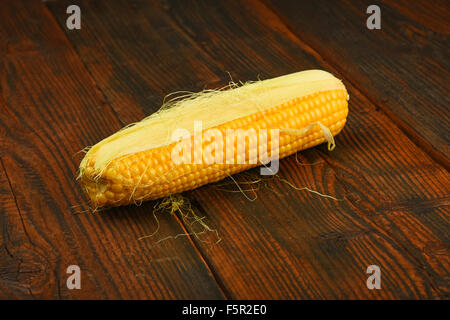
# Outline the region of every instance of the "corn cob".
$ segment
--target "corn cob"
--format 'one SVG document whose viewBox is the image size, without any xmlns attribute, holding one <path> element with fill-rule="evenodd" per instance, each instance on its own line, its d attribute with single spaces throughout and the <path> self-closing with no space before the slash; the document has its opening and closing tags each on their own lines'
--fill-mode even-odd
<svg viewBox="0 0 450 320">
<path fill-rule="evenodd" d="M 277 155 L 280 159 L 294 153 L 330 140 L 323 128 L 328 128 L 331 139 L 343 129 L 348 112 L 348 94 L 342 82 L 327 72 L 318 70 L 309 70 L 267 80 L 244 84 L 243 86 L 221 91 L 207 91 L 176 102 L 138 123 L 123 129 L 93 146 L 87 153 L 81 163 L 79 176 L 82 186 L 95 207 L 125 205 L 159 198 L 199 187 L 206 184 L 218 181 L 230 175 L 260 165 L 262 161 L 254 161 L 255 154 L 261 158 L 270 159 Z M 258 138 L 251 144 L 252 137 L 223 144 L 212 152 L 208 139 L 199 139 L 211 128 L 225 136 L 229 129 L 253 130 L 258 131 L 279 129 L 278 148 L 272 149 L 272 131 L 267 131 L 267 139 Z M 175 147 L 184 140 L 190 148 L 181 159 L 194 159 L 203 154 L 202 161 L 197 163 L 175 161 L 173 157 Z M 172 129 L 183 128 L 189 131 L 190 135 L 180 139 L 169 138 Z M 203 130 L 199 133 L 192 130 L 193 122 L 197 120 L 203 121 Z M 231 159 L 226 149 L 232 146 Z M 218 151 L 224 151 L 217 157 Z M 212 156 L 217 162 L 211 161 Z"/>
</svg>

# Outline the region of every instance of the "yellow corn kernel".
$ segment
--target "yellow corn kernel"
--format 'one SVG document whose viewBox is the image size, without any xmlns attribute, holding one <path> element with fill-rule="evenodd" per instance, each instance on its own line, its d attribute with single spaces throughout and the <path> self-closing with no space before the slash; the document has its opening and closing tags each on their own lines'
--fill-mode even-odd
<svg viewBox="0 0 450 320">
<path fill-rule="evenodd" d="M 208 100 L 196 103 L 197 97 L 185 103 L 190 107 L 180 104 L 164 113 L 159 118 L 150 116 L 134 126 L 122 130 L 97 144 L 88 152 L 80 165 L 80 179 L 94 206 L 116 206 L 150 200 L 193 189 L 209 183 L 218 181 L 232 174 L 260 165 L 262 156 L 272 156 L 271 130 L 279 129 L 279 146 L 276 150 L 280 159 L 296 152 L 322 143 L 328 140 L 322 128 L 327 127 L 334 137 L 344 126 L 348 112 L 348 94 L 342 82 L 328 73 L 318 69 L 248 84 L 239 88 L 216 92 L 210 100 L 212 104 L 206 109 L 200 109 L 200 103 L 208 107 Z M 205 128 L 200 132 L 195 132 L 181 141 L 191 143 L 187 154 L 183 155 L 182 159 L 196 159 L 200 154 L 200 163 L 177 163 L 173 158 L 173 150 L 180 140 L 174 141 L 163 137 L 170 136 L 170 132 L 159 132 L 165 128 L 174 129 L 177 121 L 185 124 L 194 122 L 197 116 L 205 122 Z M 224 141 L 220 151 L 216 149 L 211 153 L 210 141 L 201 140 L 197 137 L 204 137 L 206 132 L 212 129 L 226 138 L 229 129 L 241 129 L 245 132 L 267 130 L 267 140 L 258 135 L 234 141 L 228 145 Z M 230 146 L 234 147 L 232 155 L 226 153 Z M 234 95 L 233 90 L 241 90 Z M 251 104 L 252 108 L 243 107 Z"/>
</svg>

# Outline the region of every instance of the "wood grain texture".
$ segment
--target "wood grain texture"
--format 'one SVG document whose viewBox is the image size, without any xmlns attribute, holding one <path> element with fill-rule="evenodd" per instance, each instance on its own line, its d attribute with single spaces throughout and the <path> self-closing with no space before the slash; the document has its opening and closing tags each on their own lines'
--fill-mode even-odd
<svg viewBox="0 0 450 320">
<path fill-rule="evenodd" d="M 74 214 L 87 208 L 86 201 L 75 178 L 80 156 L 74 156 L 78 151 L 121 128 L 121 124 L 113 110 L 104 100 L 72 46 L 44 4 L 39 1 L 27 1 L 26 6 L 20 2 L 9 2 L 0 12 L 1 53 L 1 79 L 0 120 L 2 131 L 0 156 L 2 165 L 0 181 L 1 199 L 1 229 L 0 298 L 78 299 L 83 298 L 161 298 L 223 298 L 223 294 L 201 257 L 190 242 L 167 242 L 157 245 L 151 242 L 137 241 L 138 237 L 152 233 L 156 225 L 152 215 L 152 202 L 139 208 L 120 208 L 110 215 Z M 65 283 L 67 278 L 66 269 L 71 264 L 79 265 L 82 272 L 82 290 L 68 290 Z M 171 234 L 183 233 L 182 226 L 168 215 L 160 218 L 161 230 Z"/>
<path fill-rule="evenodd" d="M 450 138 L 448 130 L 449 114 L 448 83 L 450 79 L 448 17 L 450 10 L 449 1 L 439 1 L 429 4 L 419 1 L 382 1 L 378 4 L 381 9 L 382 30 L 369 30 L 366 26 L 366 9 L 374 1 L 335 1 L 331 6 L 329 1 L 297 2 L 283 1 L 270 1 L 270 7 L 274 9 L 293 32 L 306 43 L 330 65 L 338 70 L 365 95 L 380 108 L 418 144 L 448 169 L 450 168 Z"/>
<path fill-rule="evenodd" d="M 331 269 L 342 270 L 339 280 L 330 277 L 324 281 L 329 287 L 317 291 L 313 297 L 370 297 L 373 293 L 355 285 L 358 281 L 350 280 L 355 271 L 350 268 L 359 265 L 361 269 L 369 261 L 384 261 L 383 268 L 389 268 L 392 284 L 379 296 L 388 297 L 444 297 L 448 295 L 448 257 L 431 261 L 422 248 L 431 242 L 447 248 L 449 174 L 411 142 L 399 129 L 350 83 L 346 82 L 351 96 L 351 111 L 348 124 L 338 142 L 338 150 L 330 154 L 322 151 L 321 156 L 330 167 L 332 178 L 321 170 L 314 180 L 316 189 L 345 197 L 347 202 L 322 209 L 314 209 L 314 219 L 319 226 L 327 226 L 330 220 L 342 222 L 349 221 L 349 226 L 318 232 L 314 235 L 319 238 L 327 234 L 337 235 L 324 246 L 328 254 L 335 253 L 334 259 L 327 255 L 319 257 L 321 246 L 312 240 L 306 242 L 316 249 L 308 253 L 306 260 L 318 262 L 310 271 L 313 280 L 308 288 Z M 242 57 L 256 61 L 276 61 L 272 68 L 299 70 L 320 66 L 327 67 L 322 61 L 314 60 L 314 54 L 308 54 L 308 48 L 274 14 L 256 2 L 252 1 L 243 7 L 232 2 L 211 7 L 206 4 L 191 5 L 188 9 L 180 3 L 172 2 L 163 4 L 171 17 L 210 54 L 211 58 L 244 75 L 253 69 Z M 252 203 L 249 210 L 243 203 L 227 205 L 227 209 L 235 207 L 236 211 L 222 213 L 216 223 L 220 223 L 221 229 L 232 230 L 234 225 L 241 225 L 240 221 L 224 222 L 252 212 L 256 212 L 255 216 L 262 220 L 266 211 L 275 216 L 274 220 L 264 220 L 257 224 L 284 235 L 306 230 L 314 232 L 303 223 L 292 224 L 291 219 L 300 213 L 311 211 L 311 205 L 297 200 L 300 195 L 266 201 L 266 193 L 259 198 L 259 204 Z M 237 284 L 232 292 L 240 292 L 242 296 L 267 297 L 268 293 L 286 297 L 310 297 L 300 291 L 290 295 L 274 284 L 267 285 L 265 290 L 248 287 L 248 280 L 225 282 L 230 285 Z M 258 269 L 253 272 L 256 281 L 262 278 L 265 271 L 271 271 L 289 283 L 290 276 L 297 279 L 294 270 L 300 270 L 305 263 L 297 261 L 296 266 L 280 276 L 280 257 L 276 257 L 270 267 L 260 273 Z M 353 234 L 366 236 L 368 242 L 353 244 L 351 256 L 336 250 L 336 241 L 349 238 L 355 240 Z M 260 239 L 261 248 L 249 244 L 245 254 L 257 254 L 258 249 L 275 256 L 278 250 L 265 247 L 269 242 L 266 234 L 261 234 L 255 239 Z M 229 272 L 236 264 L 224 265 L 226 252 L 215 256 L 216 262 L 212 259 L 215 269 L 224 270 L 218 274 L 231 278 Z M 394 206 L 409 200 L 411 205 L 406 209 L 407 217 L 393 214 L 387 216 L 382 208 Z M 307 181 L 301 179 L 302 175 L 295 177 L 296 167 L 292 158 L 281 163 L 287 166 L 291 162 L 287 176 L 300 186 L 307 185 Z M 218 197 L 203 195 L 199 204 L 208 212 L 214 211 L 214 218 L 222 205 L 216 205 L 207 200 Z M 278 241 L 288 252 L 299 246 L 298 242 L 287 237 Z M 419 230 L 424 230 L 421 237 L 411 238 L 411 231 L 401 227 L 406 223 L 415 224 Z M 424 205 L 421 216 L 414 216 L 414 203 L 429 203 L 430 207 Z M 235 232 L 236 241 L 247 241 L 238 234 L 251 234 L 250 230 L 240 230 Z M 435 214 L 434 206 L 442 210 L 446 214 Z M 241 270 L 235 270 L 234 274 L 248 275 Z M 296 256 L 302 256 L 303 249 L 296 251 Z M 282 226 L 275 227 L 277 218 Z M 345 83 L 346 76 L 339 74 Z M 237 248 L 230 248 L 229 252 L 234 252 Z M 206 192 L 200 189 L 194 193 Z M 285 231 L 292 226 L 292 232 Z M 269 205 L 277 202 L 276 207 Z M 203 39 L 212 39 L 205 43 Z M 288 264 L 295 260 L 290 258 Z M 256 226 L 250 228 L 254 232 Z"/>
<path fill-rule="evenodd" d="M 223 192 L 210 185 L 185 194 L 192 202 L 196 211 L 206 216 L 211 225 L 217 227 L 223 240 L 213 248 L 194 240 L 228 298 L 445 298 L 448 293 L 448 236 L 448 173 L 400 131 L 393 122 L 348 81 L 345 73 L 330 69 L 341 77 L 348 86 L 351 97 L 349 122 L 339 138 L 337 150 L 330 154 L 321 147 L 304 152 L 300 158 L 313 166 L 299 166 L 294 157 L 282 161 L 280 176 L 300 186 L 305 186 L 346 199 L 338 202 L 295 190 L 276 179 L 269 184 L 277 193 L 263 189 L 258 192 L 258 200 L 249 203 L 241 194 Z M 86 32 L 66 32 L 100 90 L 123 121 L 133 121 L 152 110 L 165 94 L 180 89 L 201 89 L 203 80 L 208 87 L 225 85 L 228 80 L 227 70 L 237 81 L 271 77 L 308 68 L 328 68 L 326 61 L 300 39 L 262 2 L 191 2 L 134 2 L 117 1 L 100 4 L 82 0 L 81 7 L 85 9 Z M 366 288 L 366 267 L 371 264 L 381 265 L 383 272 L 383 290 L 371 291 Z M 59 1 L 47 4 L 61 25 L 65 25 L 63 11 L 67 3 Z M 132 37 L 133 31 L 145 33 L 144 39 L 159 41 L 160 49 L 140 39 L 119 46 L 123 38 Z M 174 64 L 180 67 L 183 77 L 175 78 L 159 72 Z M 158 50 L 158 61 L 144 58 L 154 50 Z M 178 55 L 171 55 L 171 46 L 179 46 Z M 136 80 L 144 91 L 128 85 Z M 168 37 L 158 37 L 160 27 Z M 117 38 L 109 30 L 117 30 L 121 36 Z M 134 19 L 121 19 L 121 12 Z M 190 241 L 179 237 L 171 242 Z M 134 207 L 123 209 L 133 213 Z M 195 73 L 196 68 L 202 68 L 203 72 Z"/>
<path fill-rule="evenodd" d="M 0 188 L 1 218 L 0 225 L 2 232 L 3 230 L 0 244 L 1 248 L 0 257 L 0 289 L 3 298 L 11 299 L 23 296 L 31 298 L 33 293 L 30 290 L 31 284 L 36 275 L 44 272 L 42 265 L 35 259 L 36 255 L 29 255 L 28 240 L 20 212 L 17 207 L 15 199 L 2 164 L 0 171 Z M 13 249 L 10 243 L 16 243 Z"/>
<path fill-rule="evenodd" d="M 208 65 L 197 63 L 206 60 L 202 51 L 195 47 L 182 35 L 171 27 L 170 20 L 158 11 L 140 1 L 136 2 L 118 1 L 81 1 L 79 5 L 83 13 L 83 28 L 80 32 L 66 30 L 70 39 L 75 45 L 75 49 L 79 54 L 99 89 L 118 116 L 123 124 L 139 121 L 146 115 L 155 112 L 161 104 L 165 95 L 178 90 L 200 90 L 207 84 L 214 83 L 219 80 L 215 74 L 217 70 L 211 71 Z M 65 10 L 71 1 L 56 1 L 47 3 L 49 9 L 64 29 L 66 18 Z"/>
</svg>

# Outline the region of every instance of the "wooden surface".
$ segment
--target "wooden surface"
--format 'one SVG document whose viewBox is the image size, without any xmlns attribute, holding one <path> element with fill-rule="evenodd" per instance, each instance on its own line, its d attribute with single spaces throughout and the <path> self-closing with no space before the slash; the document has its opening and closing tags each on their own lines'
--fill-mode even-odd
<svg viewBox="0 0 450 320">
<path fill-rule="evenodd" d="M 449 108 L 448 93 L 449 73 L 448 50 L 449 46 L 448 1 L 427 5 L 419 1 L 381 1 L 382 30 L 367 30 L 366 25 L 368 1 L 182 1 L 29 1 L 8 1 L 0 13 L 0 299 L 103 299 L 107 298 L 146 299 L 448 299 L 449 289 Z M 81 155 L 76 152 L 157 110 L 164 96 L 172 91 L 221 87 L 231 80 L 257 80 L 312 68 L 326 69 L 344 80 L 351 96 L 349 119 L 332 153 L 322 145 L 280 161 L 280 177 L 299 187 L 308 187 L 344 200 L 336 201 L 293 189 L 276 177 L 261 186 L 253 203 L 239 193 L 224 191 L 213 185 L 184 193 L 198 215 L 206 217 L 208 225 L 217 229 L 222 241 L 212 247 L 191 234 L 196 231 L 177 215 L 158 214 L 159 232 L 153 237 L 138 241 L 158 228 L 153 212 L 156 201 L 92 214 L 86 212 L 86 200 L 75 178 Z M 66 7 L 77 3 L 82 11 L 81 30 L 66 29 Z M 382 290 L 369 290 L 366 286 L 368 265 L 379 265 L 382 273 Z M 66 268 L 73 264 L 81 266 L 82 289 L 68 290 Z M 239 174 L 235 178 L 242 182 L 247 175 Z"/>
</svg>

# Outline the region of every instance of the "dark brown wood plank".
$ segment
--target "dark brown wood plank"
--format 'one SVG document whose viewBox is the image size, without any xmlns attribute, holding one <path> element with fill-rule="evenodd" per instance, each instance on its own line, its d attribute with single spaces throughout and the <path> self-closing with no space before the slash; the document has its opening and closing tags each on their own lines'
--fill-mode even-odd
<svg viewBox="0 0 450 320">
<path fill-rule="evenodd" d="M 2 218 L 0 221 L 0 227 L 2 231 L 2 235 L 0 239 L 0 292 L 2 292 L 2 298 L 10 299 L 25 298 L 33 298 L 31 290 L 33 279 L 39 279 L 35 274 L 40 274 L 45 272 L 42 263 L 37 259 L 38 255 L 29 254 L 23 255 L 24 252 L 30 252 L 26 245 L 28 241 L 22 220 L 20 211 L 18 209 L 14 196 L 11 191 L 10 185 L 3 166 L 0 162 L 0 215 Z M 11 242 L 16 242 L 15 251 L 11 247 Z M 54 279 L 48 283 L 51 286 Z M 19 257 L 16 256 L 19 252 Z"/>
<path fill-rule="evenodd" d="M 448 256 L 430 258 L 423 253 L 423 246 L 430 243 L 448 247 L 448 173 L 419 149 L 383 114 L 350 84 L 346 82 L 351 96 L 351 111 L 348 124 L 338 142 L 338 150 L 332 153 L 320 152 L 328 167 L 315 169 L 314 188 L 347 197 L 344 203 L 332 203 L 326 208 L 311 209 L 308 195 L 294 195 L 278 198 L 266 194 L 260 195 L 259 204 L 236 203 L 225 196 L 226 205 L 213 203 L 208 199 L 223 198 L 217 194 L 211 197 L 205 187 L 194 192 L 210 218 L 224 230 L 236 230 L 234 236 L 245 253 L 257 255 L 261 250 L 274 255 L 274 261 L 284 260 L 280 255 L 295 252 L 294 257 L 303 257 L 305 261 L 290 257 L 283 266 L 289 271 L 275 264 L 269 266 L 258 264 L 250 266 L 253 256 L 246 265 L 231 262 L 224 267 L 224 253 L 212 254 L 213 264 L 225 278 L 231 273 L 242 277 L 241 281 L 223 281 L 232 287 L 238 297 L 265 297 L 269 295 L 295 297 L 421 297 L 446 296 L 448 292 Z M 180 2 L 172 2 L 164 5 L 171 17 L 220 64 L 246 75 L 256 67 L 247 61 L 264 61 L 282 72 L 287 68 L 293 71 L 327 65 L 312 53 L 308 55 L 308 48 L 273 14 L 254 0 L 243 6 L 232 2 L 210 5 L 203 3 L 186 7 Z M 385 273 L 391 283 L 385 286 L 383 293 L 368 292 L 364 284 L 353 278 L 357 273 L 355 266 L 362 270 L 368 261 L 376 261 L 390 270 Z M 275 284 L 258 284 L 263 274 L 262 270 L 290 282 L 286 273 L 293 275 L 300 269 L 311 281 L 288 293 Z M 282 171 L 298 185 L 303 186 L 308 183 L 291 158 L 283 162 L 290 170 Z M 405 210 L 410 216 L 387 214 L 384 209 L 406 201 L 410 204 Z M 313 227 L 303 222 L 292 224 L 292 220 L 307 212 L 314 212 L 309 218 Z M 256 225 L 268 229 L 268 233 L 280 237 L 274 241 L 266 234 L 254 235 Z M 403 228 L 404 224 L 411 225 L 413 221 L 422 237 L 411 238 L 411 230 Z M 259 223 L 254 225 L 238 218 L 248 216 L 249 211 Z M 297 240 L 300 244 L 286 235 L 311 234 L 310 238 Z M 322 287 L 313 292 L 302 292 L 300 288 L 314 287 L 319 281 Z M 425 203 L 419 216 L 415 214 L 414 203 Z M 253 275 L 254 287 L 249 286 L 248 273 Z M 309 270 L 301 269 L 311 261 L 315 263 Z M 329 270 L 343 270 L 339 278 Z M 271 248 L 269 244 L 274 242 L 283 247 Z M 434 214 L 435 206 L 441 210 L 439 215 Z M 341 224 L 330 226 L 330 220 Z M 224 205 L 229 212 L 220 210 Z M 254 267 L 251 272 L 242 270 Z M 267 65 L 256 63 L 263 68 Z M 260 240 L 256 246 L 254 239 Z M 238 250 L 234 247 L 229 252 Z"/>
<path fill-rule="evenodd" d="M 149 203 L 138 208 L 124 208 L 115 210 L 114 214 L 74 214 L 86 208 L 84 197 L 75 179 L 79 158 L 74 155 L 80 150 L 119 129 L 121 125 L 112 109 L 95 88 L 93 81 L 61 29 L 41 1 L 30 1 L 25 5 L 20 2 L 10 2 L 2 7 L 0 14 L 0 33 L 3 39 L 1 49 L 1 93 L 0 106 L 2 174 L 1 178 L 2 216 L 1 243 L 3 247 L 1 256 L 0 297 L 39 298 L 166 298 L 223 298 L 220 289 L 196 250 L 190 242 L 165 242 L 158 244 L 136 240 L 141 236 L 152 233 L 157 226 L 152 215 L 153 205 Z M 68 290 L 66 286 L 66 268 L 73 264 L 79 265 L 82 273 L 82 290 Z M 175 219 L 168 215 L 160 217 L 161 230 L 170 234 L 182 233 L 183 229 Z M 17 205 L 15 209 L 11 197 Z"/>
<path fill-rule="evenodd" d="M 214 83 L 219 80 L 208 64 L 196 64 L 196 62 L 206 60 L 202 52 L 176 31 L 172 29 L 167 17 L 150 8 L 143 13 L 143 3 L 137 2 L 80 1 L 79 5 L 83 14 L 81 31 L 67 31 L 70 38 L 75 44 L 75 48 L 82 58 L 96 84 L 124 124 L 140 120 L 144 115 L 152 113 L 158 109 L 165 95 L 178 90 L 200 90 L 207 84 Z M 66 10 L 71 1 L 57 1 L 46 3 L 63 28 L 67 17 Z"/>
<path fill-rule="evenodd" d="M 449 1 L 440 1 L 429 3 L 417 0 L 413 1 L 383 1 L 378 3 L 381 9 L 381 30 L 370 30 L 366 28 L 366 8 L 374 2 L 369 0 L 353 1 L 335 1 L 331 3 L 325 0 L 313 1 L 283 1 L 272 1 L 270 6 L 282 17 L 294 33 L 325 59 L 327 64 L 340 71 L 343 76 L 379 107 L 420 146 L 448 169 L 450 165 L 450 139 L 448 127 L 450 121 L 448 111 L 448 85 L 450 78 L 448 17 L 450 10 Z"/>
<path fill-rule="evenodd" d="M 424 244 L 434 243 L 434 248 L 445 245 L 444 238 L 447 222 L 445 183 L 448 179 L 446 172 L 419 149 L 385 116 L 349 84 L 352 112 L 343 136 L 338 138 L 338 150 L 329 155 L 320 148 L 304 152 L 302 160 L 312 163 L 322 161 L 318 166 L 299 166 L 292 157 L 282 162 L 281 175 L 300 186 L 306 186 L 341 197 L 346 197 L 345 201 L 337 202 L 294 191 L 284 184 L 275 182 L 271 185 L 283 195 L 260 191 L 258 201 L 249 202 L 240 195 L 218 191 L 211 185 L 186 194 L 192 201 L 197 211 L 206 215 L 212 226 L 217 226 L 224 241 L 212 248 L 201 243 L 197 243 L 229 296 L 235 298 L 428 298 L 444 296 L 447 263 L 437 255 L 425 256 L 422 250 Z M 228 79 L 222 75 L 229 70 L 235 79 L 245 80 L 270 77 L 307 68 L 324 68 L 323 61 L 317 59 L 281 21 L 258 2 L 241 3 L 192 3 L 186 6 L 185 2 L 161 3 L 159 9 L 167 11 L 167 16 L 148 2 L 132 4 L 119 1 L 102 5 L 104 10 L 87 10 L 90 33 L 67 33 L 76 48 L 90 48 L 84 52 L 77 49 L 92 75 L 106 73 L 118 58 L 107 49 L 114 47 L 115 39 L 108 32 L 110 24 L 130 32 L 134 23 L 125 24 L 119 17 L 119 12 L 128 12 L 135 6 L 134 20 L 147 26 L 146 17 L 157 17 L 158 21 L 163 21 L 164 31 L 177 39 L 185 38 L 186 50 L 203 49 L 208 55 L 200 55 L 201 60 L 185 60 L 185 67 L 206 66 L 218 74 L 210 80 L 220 79 L 222 86 Z M 365 285 L 365 270 L 370 263 L 382 266 L 384 286 L 382 291 L 369 291 Z M 155 78 L 153 61 L 140 59 L 137 67 L 124 66 L 125 71 L 112 74 L 117 83 L 126 82 L 125 74 L 135 77 L 136 69 L 146 70 L 145 79 Z M 142 96 L 129 103 L 125 110 L 136 116 L 146 108 L 146 97 Z M 47 3 L 62 25 L 65 20 L 58 16 L 66 2 Z M 391 141 L 394 135 L 399 138 L 391 143 L 399 154 L 395 155 L 386 147 L 375 141 Z M 175 89 L 168 86 L 162 95 L 191 84 L 178 78 Z M 109 97 L 115 90 L 110 83 L 103 82 L 99 87 Z M 419 217 L 408 202 L 422 201 L 422 210 Z M 414 223 L 422 231 L 416 239 L 410 239 Z M 370 138 L 372 151 L 364 147 L 365 140 Z M 135 51 L 143 44 L 130 44 L 130 51 Z M 84 1 L 81 7 L 92 8 L 92 2 Z M 358 170 L 359 161 L 365 161 L 364 170 Z M 392 197 L 389 193 L 394 187 L 388 183 L 393 183 L 396 191 Z M 409 190 L 409 182 L 419 190 Z M 405 221 L 409 227 L 398 229 Z M 126 108 L 120 102 L 114 108 Z M 394 175 L 389 182 L 383 181 L 390 175 Z M 123 49 L 132 62 L 133 56 Z M 378 191 L 387 185 L 386 193 Z M 396 212 L 407 212 L 407 218 Z M 337 151 L 341 156 L 334 163 Z M 410 148 L 405 153 L 403 144 Z M 170 63 L 162 59 L 162 65 Z M 423 191 L 431 187 L 429 194 Z M 432 215 L 437 210 L 441 215 Z"/>
<path fill-rule="evenodd" d="M 398 12 L 428 29 L 438 34 L 443 34 L 447 36 L 450 34 L 450 21 L 447 19 L 450 12 L 450 8 L 447 1 L 441 0 L 434 1 L 432 6 L 430 3 L 419 1 L 414 1 L 404 0 L 390 1 L 382 0 L 381 2 L 390 7 L 395 8 Z"/>
</svg>

